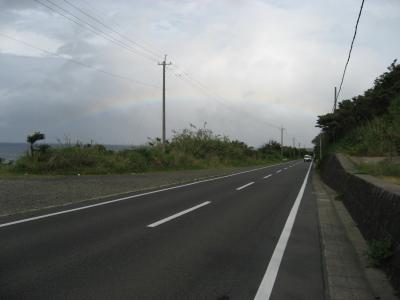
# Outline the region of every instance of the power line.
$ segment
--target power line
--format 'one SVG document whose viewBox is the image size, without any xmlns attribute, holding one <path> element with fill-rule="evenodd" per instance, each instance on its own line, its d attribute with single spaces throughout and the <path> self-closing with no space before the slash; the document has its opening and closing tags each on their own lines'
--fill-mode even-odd
<svg viewBox="0 0 400 300">
<path fill-rule="evenodd" d="M 43 0 L 54 6 L 48 5 L 39 0 L 33 0 L 36 2 L 57 13 L 72 22 L 78 25 L 88 29 L 96 34 L 101 36 L 106 39 L 123 48 L 136 54 L 142 55 L 151 60 L 156 62 L 155 58 L 159 56 L 153 51 L 132 40 L 128 37 L 120 33 L 100 20 L 81 8 L 67 0 L 62 0 L 65 2 L 76 10 L 93 20 L 110 31 L 120 36 L 123 40 L 118 40 L 103 30 L 84 20 L 83 20 L 75 15 L 70 11 L 64 8 L 50 0 Z M 225 98 L 207 88 L 203 83 L 194 78 L 186 72 L 181 71 L 181 74 L 174 73 L 180 79 L 193 84 L 202 90 L 206 92 L 208 96 L 214 98 L 220 104 L 231 110 L 233 110 L 230 106 L 224 103 L 228 101 Z M 132 43 L 150 53 L 138 52 L 127 43 L 125 41 Z M 280 129 L 280 127 L 265 121 L 259 120 L 263 123 L 276 129 Z M 251 120 L 254 116 L 246 113 L 242 110 L 239 113 L 248 115 Z M 60 10 L 68 14 L 69 15 L 63 14 Z M 176 70 L 178 68 L 174 66 Z"/>
<path fill-rule="evenodd" d="M 79 0 L 80 3 L 85 3 L 87 8 L 93 13 L 91 14 L 97 15 L 98 19 L 102 17 L 107 19 L 110 22 L 117 28 L 118 28 L 124 32 L 126 30 L 119 23 L 112 19 L 108 19 L 105 12 L 104 11 L 104 6 L 102 11 L 100 8 L 100 4 L 96 2 L 96 7 L 95 7 L 86 0 Z M 151 50 L 152 46 L 142 39 L 141 39 L 140 43 L 136 41 L 135 43 L 140 44 L 143 49 L 147 49 L 150 52 L 155 54 L 157 58 L 162 58 L 163 54 L 152 49 Z M 137 35 L 134 40 L 138 40 Z M 132 35 L 131 31 L 128 35 Z"/>
<path fill-rule="evenodd" d="M 83 14 L 93 20 L 97 23 L 101 25 L 105 28 L 114 33 L 138 47 L 142 49 L 142 51 L 148 52 L 149 53 L 155 57 L 157 59 L 161 57 L 158 54 L 154 52 L 150 49 L 131 39 L 125 35 L 117 31 L 100 20 L 81 8 L 67 0 L 63 0 L 63 1 Z"/>
<path fill-rule="evenodd" d="M 112 36 L 111 40 L 108 34 L 102 30 L 101 30 L 89 23 L 81 19 L 69 11 L 50 0 L 44 0 L 61 10 L 74 17 L 76 19 L 73 19 L 67 15 L 52 7 L 46 4 L 39 0 L 33 0 L 38 3 L 55 12 L 72 22 L 80 26 L 82 26 L 110 41 L 114 43 L 117 42 L 118 45 L 126 49 L 126 45 L 121 45 L 122 42 L 114 39 Z M 189 80 L 193 82 L 204 90 L 209 90 L 203 84 L 198 81 L 194 79 L 188 74 L 186 72 L 182 72 L 185 77 L 189 78 Z M 218 95 L 214 94 L 213 97 L 222 98 Z M 102 24 L 104 22 L 98 21 Z M 83 25 L 82 22 L 85 24 L 87 25 Z M 103 24 L 107 27 L 108 25 Z M 85 14 L 89 14 L 85 12 Z"/>
<path fill-rule="evenodd" d="M 352 40 L 351 45 L 348 56 L 343 73 L 340 84 L 338 93 L 337 94 L 336 99 L 338 99 L 342 88 L 342 86 L 347 68 L 347 67 L 349 63 L 353 47 L 357 32 L 358 28 L 359 21 L 361 16 L 365 0 L 362 0 L 362 1 L 356 24 L 354 34 Z"/>
<path fill-rule="evenodd" d="M 152 54 L 153 56 L 158 58 L 158 55 L 153 51 L 147 48 L 132 40 L 127 36 L 120 33 L 100 20 L 81 8 L 67 0 L 62 0 L 83 14 L 109 30 L 114 33 L 117 34 L 124 39 L 134 44 L 139 46 Z M 210 96 L 215 99 L 219 99 L 223 101 L 216 101 L 230 109 L 232 109 L 223 102 L 228 102 L 225 98 L 207 88 L 205 85 L 186 72 L 181 69 L 181 76 L 178 77 L 181 79 L 186 79 L 186 82 L 190 82 L 193 83 L 208 94 Z M 44 0 L 51 3 L 79 20 L 81 20 L 70 12 L 59 6 L 50 0 Z M 274 125 L 270 123 L 264 121 L 263 123 L 267 124 L 267 125 L 276 129 L 279 129 L 279 126 Z M 172 66 L 176 69 L 179 70 L 179 66 Z M 93 28 L 98 29 L 91 24 L 88 25 Z M 39 0 L 33 0 L 39 2 Z M 175 71 L 175 75 L 179 75 L 176 73 Z M 87 24 L 87 22 L 83 21 Z M 103 31 L 100 32 L 104 33 Z M 243 111 L 240 112 L 243 113 Z"/>
<path fill-rule="evenodd" d="M 133 41 L 128 37 L 127 36 L 120 33 L 109 26 L 95 17 L 94 17 L 89 13 L 83 9 L 74 4 L 67 0 L 62 0 L 66 3 L 82 13 L 109 30 L 117 34 L 123 38 L 124 39 L 129 41 L 134 44 L 139 46 L 149 52 L 157 58 L 161 56 L 158 54 L 154 51 L 134 41 Z M 181 73 L 187 77 L 197 85 L 201 86 L 202 89 L 207 89 L 205 90 L 209 89 L 206 87 L 201 83 L 197 80 L 192 77 L 187 73 L 182 71 Z M 51 0 L 44 0 L 51 3 L 56 6 Z M 221 98 L 223 98 L 220 96 L 215 94 L 216 97 Z M 177 76 L 178 75 L 175 71 L 175 75 Z M 71 14 L 68 10 L 67 13 Z M 67 11 L 65 9 L 61 8 L 65 11 Z M 35 0 L 33 1 L 37 1 L 39 0 Z M 177 69 L 175 65 L 174 67 Z M 87 3 L 86 1 L 83 2 Z"/>
<path fill-rule="evenodd" d="M 97 35 L 101 36 L 105 39 L 135 54 L 143 56 L 148 59 L 154 62 L 158 61 L 152 56 L 142 52 L 138 52 L 138 50 L 132 47 L 128 44 L 111 36 L 103 30 L 99 29 L 88 22 L 78 17 L 69 11 L 50 0 L 44 0 L 54 6 L 54 7 L 48 5 L 39 0 L 32 0 L 53 11 L 72 22 L 76 24 L 89 30 Z M 64 12 L 71 16 L 69 16 L 63 13 Z M 59 9 L 55 9 L 55 7 Z M 72 16 L 73 18 L 69 17 Z"/>
<path fill-rule="evenodd" d="M 234 112 L 238 112 L 238 110 L 232 109 L 234 108 L 224 103 L 229 101 L 227 99 L 212 91 L 208 88 L 202 83 L 198 80 L 194 78 L 186 72 L 182 70 L 182 68 L 175 66 L 175 70 L 176 68 L 180 73 L 174 75 L 178 75 L 177 77 L 182 80 L 186 80 L 186 82 L 190 83 L 202 91 L 209 97 L 213 98 L 216 102 L 230 110 Z M 264 120 L 260 120 L 258 121 L 273 128 L 280 130 L 280 127 Z M 239 113 L 247 115 L 251 120 L 255 118 L 255 116 L 250 114 L 241 109 Z M 180 68 L 181 70 L 178 69 Z"/>
<path fill-rule="evenodd" d="M 2 36 L 20 43 L 30 48 L 41 51 L 48 54 L 70 61 L 81 66 L 92 69 L 96 71 L 112 77 L 131 82 L 132 83 L 138 84 L 154 88 L 160 88 L 157 86 L 152 84 L 139 81 L 128 77 L 100 69 L 96 67 L 80 61 L 76 60 L 72 58 L 69 58 L 59 54 L 33 45 L 26 42 L 2 33 L 0 33 L 0 36 Z"/>
</svg>

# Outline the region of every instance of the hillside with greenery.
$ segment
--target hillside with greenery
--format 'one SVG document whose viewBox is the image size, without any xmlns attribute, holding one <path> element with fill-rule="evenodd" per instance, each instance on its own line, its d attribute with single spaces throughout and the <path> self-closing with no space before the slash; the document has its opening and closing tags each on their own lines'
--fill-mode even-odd
<svg viewBox="0 0 400 300">
<path fill-rule="evenodd" d="M 280 161 L 284 159 L 292 159 L 301 157 L 306 153 L 306 149 L 295 149 L 291 147 L 284 147 L 282 158 L 280 144 L 274 141 L 270 141 L 259 148 L 255 149 L 242 142 L 215 134 L 209 128 L 197 128 L 191 124 L 191 129 L 185 129 L 179 132 L 175 132 L 171 140 L 164 145 L 161 143 L 160 139 L 156 139 L 143 146 L 121 151 L 114 151 L 108 150 L 103 145 L 93 144 L 84 144 L 80 143 L 63 145 L 59 147 L 51 147 L 45 144 L 34 145 L 35 141 L 44 139 L 44 135 L 37 133 L 29 136 L 27 140 L 31 145 L 31 151 L 16 161 L 6 166 L 2 166 L 2 173 L 25 174 L 115 174 L 170 170 L 196 169 L 230 167 L 237 167 L 264 164 Z"/>
<path fill-rule="evenodd" d="M 388 71 L 379 76 L 374 82 L 373 88 L 369 89 L 363 94 L 347 100 L 342 101 L 334 112 L 319 116 L 316 125 L 322 129 L 322 133 L 314 139 L 315 149 L 319 154 L 319 139 L 322 138 L 323 149 L 325 154 L 331 152 L 341 152 L 356 156 L 381 156 L 389 158 L 374 166 L 359 166 L 364 170 L 375 175 L 383 175 L 400 176 L 400 167 L 397 160 L 392 158 L 400 155 L 400 67 L 395 61 L 388 67 Z"/>
</svg>

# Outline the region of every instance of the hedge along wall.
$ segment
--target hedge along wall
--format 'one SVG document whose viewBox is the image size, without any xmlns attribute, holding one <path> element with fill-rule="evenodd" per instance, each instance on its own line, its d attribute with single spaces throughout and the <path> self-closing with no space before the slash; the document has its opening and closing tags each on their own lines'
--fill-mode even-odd
<svg viewBox="0 0 400 300">
<path fill-rule="evenodd" d="M 331 187 L 343 195 L 343 202 L 366 240 L 382 240 L 387 238 L 392 239 L 394 254 L 385 261 L 383 267 L 393 285 L 396 290 L 400 290 L 400 186 L 383 182 L 373 176 L 362 174 L 356 174 L 354 168 L 347 158 L 342 154 L 328 156 L 323 162 L 321 166 L 321 175 L 324 181 Z"/>
</svg>

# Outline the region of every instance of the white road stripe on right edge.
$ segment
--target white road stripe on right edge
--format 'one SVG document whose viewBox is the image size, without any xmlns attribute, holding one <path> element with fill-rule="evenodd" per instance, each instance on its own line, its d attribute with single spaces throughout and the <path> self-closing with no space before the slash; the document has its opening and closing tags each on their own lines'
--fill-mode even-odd
<svg viewBox="0 0 400 300">
<path fill-rule="evenodd" d="M 258 289 L 257 293 L 254 300 L 269 300 L 271 295 L 272 291 L 279 269 L 293 226 L 304 192 L 307 182 L 312 165 L 311 163 L 302 185 L 295 201 L 286 222 L 277 244 L 275 248 L 265 274 Z"/>
</svg>

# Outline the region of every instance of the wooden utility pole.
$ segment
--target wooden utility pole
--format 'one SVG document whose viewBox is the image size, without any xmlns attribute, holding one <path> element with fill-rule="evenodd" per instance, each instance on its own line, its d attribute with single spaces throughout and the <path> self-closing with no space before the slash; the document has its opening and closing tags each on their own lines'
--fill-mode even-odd
<svg viewBox="0 0 400 300">
<path fill-rule="evenodd" d="M 166 138 L 166 112 L 165 114 L 166 108 L 165 97 L 166 93 L 165 84 L 166 70 L 166 66 L 172 64 L 171 62 L 167 63 L 166 62 L 167 55 L 165 55 L 164 60 L 162 63 L 158 63 L 158 65 L 162 65 L 163 67 L 163 101 L 162 120 L 162 143 L 165 144 Z"/>
<path fill-rule="evenodd" d="M 335 85 L 334 90 L 334 108 L 333 112 L 335 112 L 337 108 L 337 88 Z"/>
<path fill-rule="evenodd" d="M 320 140 L 320 160 L 322 160 L 322 131 L 320 134 L 319 142 Z"/>
<path fill-rule="evenodd" d="M 294 159 L 296 156 L 296 148 L 295 143 L 295 139 L 293 136 L 292 140 L 293 146 L 294 155 Z"/>
<path fill-rule="evenodd" d="M 281 133 L 281 155 L 283 159 L 283 132 L 285 129 L 283 126 L 283 124 L 280 129 Z"/>
</svg>

